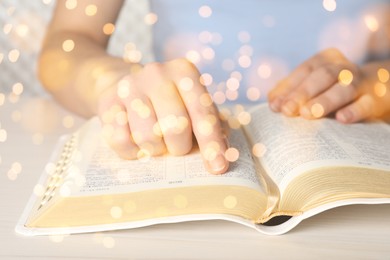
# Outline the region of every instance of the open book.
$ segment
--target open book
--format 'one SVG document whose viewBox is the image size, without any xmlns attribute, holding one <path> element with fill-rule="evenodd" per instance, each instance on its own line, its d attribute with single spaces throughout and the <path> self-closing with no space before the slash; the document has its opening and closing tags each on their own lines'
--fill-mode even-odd
<svg viewBox="0 0 390 260">
<path fill-rule="evenodd" d="M 343 125 L 332 119 L 324 119 L 309 121 L 299 118 L 288 118 L 270 111 L 267 105 L 260 105 L 250 110 L 251 122 L 240 128 L 230 131 L 229 144 L 240 152 L 238 159 L 230 165 L 229 171 L 222 175 L 212 175 L 205 171 L 199 152 L 195 150 L 183 157 L 165 156 L 129 161 L 120 159 L 103 141 L 99 120 L 95 118 L 86 123 L 81 129 L 70 136 L 63 137 L 51 161 L 47 166 L 16 228 L 16 232 L 27 235 L 63 234 L 134 228 L 161 223 L 214 219 L 230 220 L 256 229 L 267 234 L 281 234 L 287 232 L 304 219 L 330 208 L 349 204 L 390 203 L 390 125 L 382 122 L 377 122 Z"/>
</svg>

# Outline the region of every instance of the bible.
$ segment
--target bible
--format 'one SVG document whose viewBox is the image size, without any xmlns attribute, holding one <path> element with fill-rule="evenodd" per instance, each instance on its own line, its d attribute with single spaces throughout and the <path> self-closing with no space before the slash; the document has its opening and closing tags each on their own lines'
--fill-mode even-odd
<svg viewBox="0 0 390 260">
<path fill-rule="evenodd" d="M 187 221 L 217 219 L 232 221 L 251 227 L 263 233 L 273 235 L 286 233 L 306 218 L 335 207 L 351 204 L 365 204 L 390 203 L 390 125 L 384 122 L 377 121 L 345 125 L 329 118 L 309 121 L 298 117 L 288 118 L 269 110 L 267 104 L 261 104 L 245 112 L 245 124 L 230 128 L 228 137 L 231 154 L 226 154 L 231 162 L 227 173 L 220 175 L 212 175 L 205 170 L 199 151 L 196 147 L 189 154 L 182 156 L 143 157 L 138 160 L 122 160 L 111 150 L 102 137 L 102 128 L 98 119 L 94 118 L 85 123 L 78 131 L 62 138 L 34 189 L 31 197 L 16 227 L 18 233 L 28 235 L 70 234 L 134 228 L 163 223 L 173 223 Z"/>
</svg>

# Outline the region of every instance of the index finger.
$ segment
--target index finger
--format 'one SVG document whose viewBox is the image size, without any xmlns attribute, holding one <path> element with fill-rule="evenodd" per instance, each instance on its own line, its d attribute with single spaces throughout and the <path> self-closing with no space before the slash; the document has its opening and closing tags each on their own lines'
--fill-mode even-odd
<svg viewBox="0 0 390 260">
<path fill-rule="evenodd" d="M 211 173 L 220 174 L 226 172 L 229 165 L 224 155 L 227 148 L 226 139 L 223 133 L 217 110 L 209 94 L 204 86 L 200 82 L 200 74 L 193 64 L 184 59 L 181 59 L 172 61 L 167 64 L 172 70 L 170 70 L 173 81 L 174 80 L 185 105 L 191 121 L 193 132 L 198 143 L 206 169 Z"/>
</svg>

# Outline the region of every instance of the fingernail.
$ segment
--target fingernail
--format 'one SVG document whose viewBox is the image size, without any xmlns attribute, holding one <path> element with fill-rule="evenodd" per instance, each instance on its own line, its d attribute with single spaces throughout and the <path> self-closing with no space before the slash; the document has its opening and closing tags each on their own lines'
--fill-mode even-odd
<svg viewBox="0 0 390 260">
<path fill-rule="evenodd" d="M 225 158 L 222 154 L 220 154 L 216 156 L 216 158 L 208 162 L 210 168 L 213 172 L 214 173 L 218 174 L 223 173 L 223 171 L 226 167 L 227 166 L 227 162 Z"/>
<path fill-rule="evenodd" d="M 306 107 L 302 107 L 300 110 L 300 115 L 303 117 L 308 119 L 311 118 L 311 113 L 309 109 L 305 106 Z"/>
<path fill-rule="evenodd" d="M 343 110 L 343 111 L 337 113 L 336 117 L 337 119 L 338 120 L 344 123 L 347 123 L 351 121 L 353 116 L 351 112 L 352 111 L 347 110 Z"/>
<path fill-rule="evenodd" d="M 290 100 L 282 106 L 282 110 L 284 114 L 291 116 L 296 114 L 296 111 L 298 107 L 296 103 L 297 102 L 295 102 L 291 100 Z"/>
<path fill-rule="evenodd" d="M 275 112 L 280 112 L 280 108 L 282 101 L 283 100 L 279 97 L 277 98 L 275 98 L 270 104 L 271 111 L 272 110 Z"/>
</svg>

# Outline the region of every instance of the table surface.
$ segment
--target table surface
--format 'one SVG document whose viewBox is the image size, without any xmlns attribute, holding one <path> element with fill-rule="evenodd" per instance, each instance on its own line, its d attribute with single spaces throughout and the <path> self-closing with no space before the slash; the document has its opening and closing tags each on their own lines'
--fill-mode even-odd
<svg viewBox="0 0 390 260">
<path fill-rule="evenodd" d="M 279 236 L 267 236 L 241 225 L 224 221 L 202 221 L 159 225 L 130 230 L 65 236 L 24 237 L 15 233 L 14 228 L 51 153 L 60 135 L 74 131 L 83 121 L 60 108 L 49 98 L 7 98 L 0 105 L 0 259 L 19 259 L 27 257 L 34 259 L 141 259 L 147 258 L 160 259 L 258 259 L 262 257 L 273 258 L 304 259 L 316 257 L 325 258 L 336 257 L 342 259 L 390 259 L 390 205 L 357 205 L 341 207 L 324 212 L 305 220 L 289 233 Z"/>
</svg>

